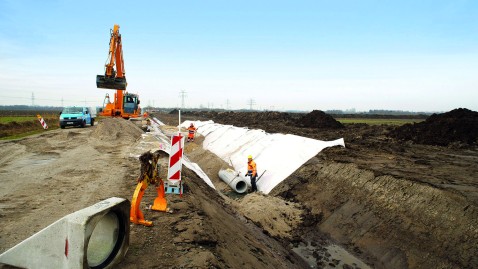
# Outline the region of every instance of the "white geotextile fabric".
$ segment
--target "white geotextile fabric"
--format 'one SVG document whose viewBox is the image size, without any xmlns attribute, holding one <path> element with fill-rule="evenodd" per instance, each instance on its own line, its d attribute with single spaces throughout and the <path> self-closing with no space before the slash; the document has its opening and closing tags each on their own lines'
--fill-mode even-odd
<svg viewBox="0 0 478 269">
<path fill-rule="evenodd" d="M 155 118 L 151 123 L 150 132 L 145 135 L 152 135 L 162 143 L 161 148 L 160 149 L 169 154 L 171 150 L 171 138 L 162 132 L 159 128 L 160 125 L 164 125 L 162 122 Z M 184 153 L 182 163 L 187 167 L 192 170 L 211 187 L 215 190 L 215 187 L 212 182 L 207 175 L 197 164 L 190 161 Z"/>
<path fill-rule="evenodd" d="M 203 148 L 212 152 L 231 165 L 237 171 L 242 175 L 246 174 L 247 166 L 247 156 L 251 154 L 257 165 L 257 171 L 259 176 L 266 171 L 257 184 L 258 190 L 267 194 L 276 186 L 311 158 L 316 155 L 325 148 L 333 146 L 345 146 L 343 138 L 332 141 L 322 141 L 294 135 L 277 133 L 272 135 L 261 130 L 243 128 L 230 125 L 225 125 L 217 124 L 212 121 L 185 121 L 180 126 L 187 128 L 192 122 L 197 129 L 197 133 L 204 136 Z"/>
</svg>

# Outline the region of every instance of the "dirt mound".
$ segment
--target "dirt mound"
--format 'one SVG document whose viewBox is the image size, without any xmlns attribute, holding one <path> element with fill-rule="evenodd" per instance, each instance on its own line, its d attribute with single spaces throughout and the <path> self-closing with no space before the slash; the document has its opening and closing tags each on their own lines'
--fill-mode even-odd
<svg viewBox="0 0 478 269">
<path fill-rule="evenodd" d="M 275 126 L 286 125 L 295 125 L 294 118 L 288 113 L 271 111 L 261 112 L 237 112 L 229 111 L 225 112 L 207 111 L 195 111 L 193 112 L 186 112 L 183 114 L 192 117 L 196 120 L 208 120 L 210 119 L 217 123 L 224 124 L 228 124 L 240 127 L 245 127 L 262 129 L 267 130 Z"/>
<path fill-rule="evenodd" d="M 462 143 L 471 145 L 477 143 L 478 135 L 478 113 L 464 108 L 460 108 L 441 114 L 432 114 L 427 120 L 423 122 L 411 124 L 406 124 L 397 128 L 390 132 L 390 136 L 400 140 L 410 140 L 416 143 L 422 144 L 446 146 L 453 143 Z"/>
<path fill-rule="evenodd" d="M 133 142 L 140 138 L 143 132 L 138 126 L 130 121 L 119 118 L 103 118 L 99 123 L 96 129 L 92 132 L 91 136 L 98 139 L 112 141 L 117 140 L 121 140 L 127 142 Z"/>
<path fill-rule="evenodd" d="M 245 127 L 262 129 L 268 132 L 284 132 L 284 126 L 294 126 L 308 128 L 335 129 L 341 129 L 345 127 L 340 123 L 331 116 L 319 110 L 315 110 L 307 114 L 279 112 L 275 111 L 255 112 L 234 112 L 230 111 L 226 112 L 202 111 L 187 112 L 183 115 L 191 116 L 197 119 L 211 119 L 215 122 L 222 124 L 229 124 L 240 127 Z"/>
<path fill-rule="evenodd" d="M 240 125 L 252 126 L 257 124 L 276 123 L 280 122 L 281 123 L 285 123 L 289 121 L 290 117 L 288 113 L 274 112 L 225 112 L 219 113 L 215 117 L 217 121 L 226 121 L 224 120 L 236 122 Z"/>
<path fill-rule="evenodd" d="M 302 222 L 302 217 L 303 211 L 299 204 L 288 201 L 275 197 L 270 197 L 263 195 L 254 193 L 246 196 L 236 205 L 237 209 L 244 214 L 246 218 L 252 221 L 262 228 L 266 232 L 272 236 L 276 236 L 291 239 L 293 235 L 292 231 L 296 229 Z"/>
<path fill-rule="evenodd" d="M 331 116 L 319 110 L 313 110 L 313 111 L 301 117 L 297 122 L 297 126 L 301 127 L 312 128 L 320 128 L 337 129 L 344 128 L 344 127 L 341 123 L 337 121 Z"/>
</svg>

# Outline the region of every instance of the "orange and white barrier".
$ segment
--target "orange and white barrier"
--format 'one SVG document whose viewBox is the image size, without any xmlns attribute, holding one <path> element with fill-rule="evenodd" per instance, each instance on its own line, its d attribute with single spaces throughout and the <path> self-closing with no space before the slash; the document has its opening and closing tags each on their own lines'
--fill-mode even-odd
<svg viewBox="0 0 478 269">
<path fill-rule="evenodd" d="M 41 114 L 37 114 L 37 117 L 41 124 L 44 129 L 48 129 L 48 125 L 46 123 L 40 115 Z"/>
<path fill-rule="evenodd" d="M 167 194 L 171 192 L 176 193 L 175 191 L 169 191 L 167 187 L 180 187 L 181 183 L 181 174 L 183 154 L 183 149 L 185 137 L 180 133 L 176 134 L 178 135 L 173 135 L 171 141 L 171 148 L 169 161 L 168 172 L 168 184 L 165 184 Z"/>
</svg>

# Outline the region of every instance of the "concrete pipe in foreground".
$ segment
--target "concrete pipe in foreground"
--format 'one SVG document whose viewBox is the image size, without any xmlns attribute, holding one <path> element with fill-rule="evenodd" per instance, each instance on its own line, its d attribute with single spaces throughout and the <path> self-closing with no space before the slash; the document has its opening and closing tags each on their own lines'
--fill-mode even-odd
<svg viewBox="0 0 478 269">
<path fill-rule="evenodd" d="M 237 172 L 231 169 L 228 169 L 224 170 L 220 170 L 218 173 L 219 177 L 227 184 L 236 192 L 240 194 L 241 194 L 247 191 L 248 185 L 245 178 L 240 176 Z"/>
<path fill-rule="evenodd" d="M 112 197 L 91 206 L 70 214 L 58 220 L 0 255 L 0 264 L 6 264 L 21 268 L 56 268 L 79 269 L 91 268 L 100 269 L 116 268 L 118 263 L 124 258 L 129 246 L 129 236 L 130 226 L 129 215 L 131 206 L 129 200 L 122 198 Z"/>
</svg>

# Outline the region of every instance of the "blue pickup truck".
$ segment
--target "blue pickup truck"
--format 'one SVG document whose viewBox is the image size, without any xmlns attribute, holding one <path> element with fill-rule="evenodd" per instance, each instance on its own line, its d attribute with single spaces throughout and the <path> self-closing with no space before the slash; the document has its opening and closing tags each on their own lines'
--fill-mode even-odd
<svg viewBox="0 0 478 269">
<path fill-rule="evenodd" d="M 77 126 L 84 127 L 88 124 L 93 127 L 96 115 L 96 109 L 87 107 L 81 107 L 71 106 L 69 107 L 65 107 L 60 114 L 60 128 L 64 129 L 65 127 L 70 126 Z"/>
</svg>

